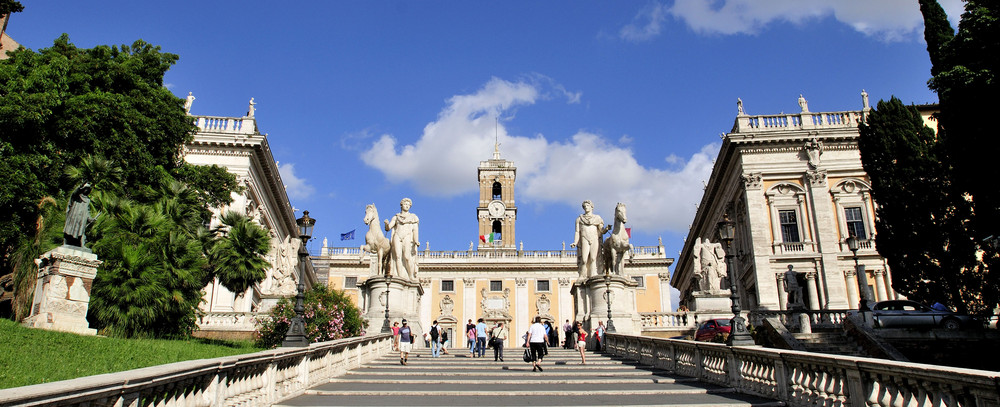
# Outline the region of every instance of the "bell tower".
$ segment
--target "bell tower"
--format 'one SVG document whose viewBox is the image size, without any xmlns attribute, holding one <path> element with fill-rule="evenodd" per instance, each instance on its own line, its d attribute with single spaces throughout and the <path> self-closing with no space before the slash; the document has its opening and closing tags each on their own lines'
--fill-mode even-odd
<svg viewBox="0 0 1000 407">
<path fill-rule="evenodd" d="M 515 243 L 515 227 L 517 211 L 514 195 L 514 186 L 516 175 L 516 169 L 513 162 L 500 158 L 499 143 L 496 143 L 492 159 L 481 161 L 478 170 L 478 177 L 480 193 L 477 214 L 480 240 L 478 246 L 480 250 L 516 250 Z"/>
</svg>

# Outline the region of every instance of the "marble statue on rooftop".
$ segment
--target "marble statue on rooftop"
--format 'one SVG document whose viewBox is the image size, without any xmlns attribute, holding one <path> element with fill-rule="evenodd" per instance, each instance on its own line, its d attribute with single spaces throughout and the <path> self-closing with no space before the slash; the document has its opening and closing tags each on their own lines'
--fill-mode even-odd
<svg viewBox="0 0 1000 407">
<path fill-rule="evenodd" d="M 739 98 L 737 99 L 738 115 L 742 116 L 745 115 L 747 114 L 745 113 L 742 100 Z"/>
<path fill-rule="evenodd" d="M 863 102 L 863 109 L 870 109 L 869 96 L 867 92 L 863 89 L 861 93 L 862 98 Z"/>
<path fill-rule="evenodd" d="M 579 216 L 576 222 L 575 233 L 573 242 L 569 247 L 578 249 L 578 256 L 579 278 L 585 278 L 597 275 L 599 265 L 598 261 L 602 243 L 602 236 L 609 229 L 605 227 L 603 219 L 598 215 L 593 213 L 593 203 L 589 200 L 585 200 L 582 204 L 584 213 Z"/>
<path fill-rule="evenodd" d="M 253 118 L 255 113 L 255 105 L 254 98 L 252 97 L 249 102 L 248 112 L 246 117 Z"/>
<path fill-rule="evenodd" d="M 193 92 L 189 92 L 189 94 L 186 98 L 184 105 L 185 112 L 189 114 L 192 107 L 193 103 L 196 98 L 193 96 Z"/>
<path fill-rule="evenodd" d="M 419 220 L 417 215 L 409 212 L 413 201 L 405 197 L 400 203 L 401 211 L 388 220 L 384 221 L 386 231 L 392 231 L 390 242 L 391 267 L 395 275 L 405 276 L 412 280 L 417 278 L 417 267 L 416 256 L 419 245 Z"/>
<path fill-rule="evenodd" d="M 798 99 L 798 103 L 801 109 L 801 113 L 809 113 L 808 103 L 801 93 Z"/>
<path fill-rule="evenodd" d="M 92 189 L 90 182 L 86 182 L 73 192 L 67 207 L 64 228 L 63 230 L 65 246 L 74 246 L 84 248 L 86 241 L 86 229 L 97 217 L 90 217 L 90 200 L 89 195 Z"/>
</svg>

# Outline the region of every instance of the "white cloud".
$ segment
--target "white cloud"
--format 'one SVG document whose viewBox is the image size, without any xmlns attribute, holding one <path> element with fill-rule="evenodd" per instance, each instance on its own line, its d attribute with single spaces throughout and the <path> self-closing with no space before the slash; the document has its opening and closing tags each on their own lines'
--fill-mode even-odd
<svg viewBox="0 0 1000 407">
<path fill-rule="evenodd" d="M 631 138 L 624 135 L 617 145 L 599 134 L 578 132 L 565 142 L 550 142 L 540 135 L 529 137 L 512 136 L 507 133 L 502 118 L 497 128 L 494 117 L 511 109 L 528 106 L 544 99 L 550 89 L 572 101 L 571 95 L 545 80 L 538 83 L 510 82 L 494 78 L 474 94 L 453 96 L 435 121 L 426 125 L 420 138 L 412 144 L 399 146 L 397 138 L 385 134 L 360 155 L 362 160 L 395 182 L 410 182 L 423 194 L 449 196 L 475 190 L 477 185 L 468 172 L 493 153 L 495 131 L 499 134 L 502 156 L 516 163 L 518 171 L 519 195 L 532 202 L 565 204 L 576 207 L 585 199 L 593 199 L 598 213 L 610 215 L 617 201 L 628 203 L 630 222 L 649 232 L 664 230 L 684 231 L 694 214 L 695 205 L 702 195 L 701 180 L 709 178 L 719 144 L 708 145 L 685 161 L 673 155 L 666 157 L 674 170 L 643 167 L 635 158 L 631 150 L 624 147 Z"/>
<path fill-rule="evenodd" d="M 304 179 L 297 177 L 294 172 L 294 164 L 289 163 L 279 165 L 279 174 L 282 182 L 285 186 L 286 192 L 290 199 L 304 199 L 309 197 L 315 192 L 315 188 L 307 183 Z"/>
<path fill-rule="evenodd" d="M 623 39 L 634 41 L 648 40 L 658 36 L 668 14 L 684 22 L 694 31 L 705 34 L 756 34 L 773 22 L 789 22 L 795 24 L 803 24 L 812 20 L 832 17 L 866 35 L 885 41 L 895 41 L 922 36 L 922 19 L 917 2 L 913 0 L 743 0 L 675 0 L 670 7 L 658 2 L 642 9 L 631 23 L 622 28 L 620 35 Z M 963 7 L 961 0 L 939 0 L 956 26 Z"/>
</svg>

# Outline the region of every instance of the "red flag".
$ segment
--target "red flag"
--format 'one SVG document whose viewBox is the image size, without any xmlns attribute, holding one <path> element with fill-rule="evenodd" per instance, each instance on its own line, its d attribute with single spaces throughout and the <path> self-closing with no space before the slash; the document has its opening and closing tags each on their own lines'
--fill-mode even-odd
<svg viewBox="0 0 1000 407">
<path fill-rule="evenodd" d="M 631 228 L 627 228 L 625 229 L 629 238 L 631 239 Z"/>
<path fill-rule="evenodd" d="M 486 241 L 486 237 L 484 235 L 480 235 L 479 237 L 482 242 L 485 243 Z"/>
</svg>

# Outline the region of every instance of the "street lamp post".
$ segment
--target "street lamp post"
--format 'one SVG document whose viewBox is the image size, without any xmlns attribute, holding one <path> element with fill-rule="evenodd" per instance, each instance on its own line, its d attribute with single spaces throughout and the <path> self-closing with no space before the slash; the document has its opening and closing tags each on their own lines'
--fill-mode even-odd
<svg viewBox="0 0 1000 407">
<path fill-rule="evenodd" d="M 299 276 L 297 288 L 296 303 L 294 307 L 295 315 L 291 322 L 285 338 L 282 344 L 283 347 L 304 347 L 309 346 L 309 340 L 305 333 L 303 313 L 304 315 L 304 294 L 305 286 L 304 282 L 305 274 L 305 263 L 308 259 L 308 252 L 306 248 L 306 244 L 311 237 L 314 225 L 316 220 L 309 217 L 309 211 L 303 211 L 303 217 L 296 220 L 299 231 L 299 237 L 302 242 L 302 246 L 299 251 Z"/>
<path fill-rule="evenodd" d="M 719 235 L 725 246 L 725 258 L 731 290 L 731 309 L 734 315 L 730 322 L 731 328 L 731 332 L 726 342 L 728 346 L 749 346 L 756 345 L 746 326 L 746 321 L 741 315 L 741 311 L 736 281 L 739 274 L 735 272 L 732 260 L 734 256 L 731 247 L 735 234 L 735 222 L 730 220 L 727 213 L 722 221 L 718 222 L 717 227 Z"/>
<path fill-rule="evenodd" d="M 865 272 L 864 266 L 859 265 L 857 253 L 859 249 L 859 240 L 853 233 L 844 240 L 852 254 L 855 267 L 855 273 L 858 279 L 859 291 L 859 302 L 858 309 L 861 311 L 869 310 L 868 302 L 870 301 L 866 271 Z"/>
<path fill-rule="evenodd" d="M 387 267 L 385 271 L 385 280 L 386 284 L 385 299 L 385 311 L 383 325 L 381 331 L 383 334 L 387 333 L 391 333 L 391 329 L 389 319 L 389 295 L 391 278 L 390 269 Z"/>
<path fill-rule="evenodd" d="M 604 278 L 606 286 L 606 294 L 605 292 L 607 307 L 607 317 L 608 317 L 606 329 L 607 332 L 615 332 L 614 324 L 612 319 L 611 300 L 611 296 L 610 287 L 611 277 L 610 270 L 606 270 Z"/>
</svg>

